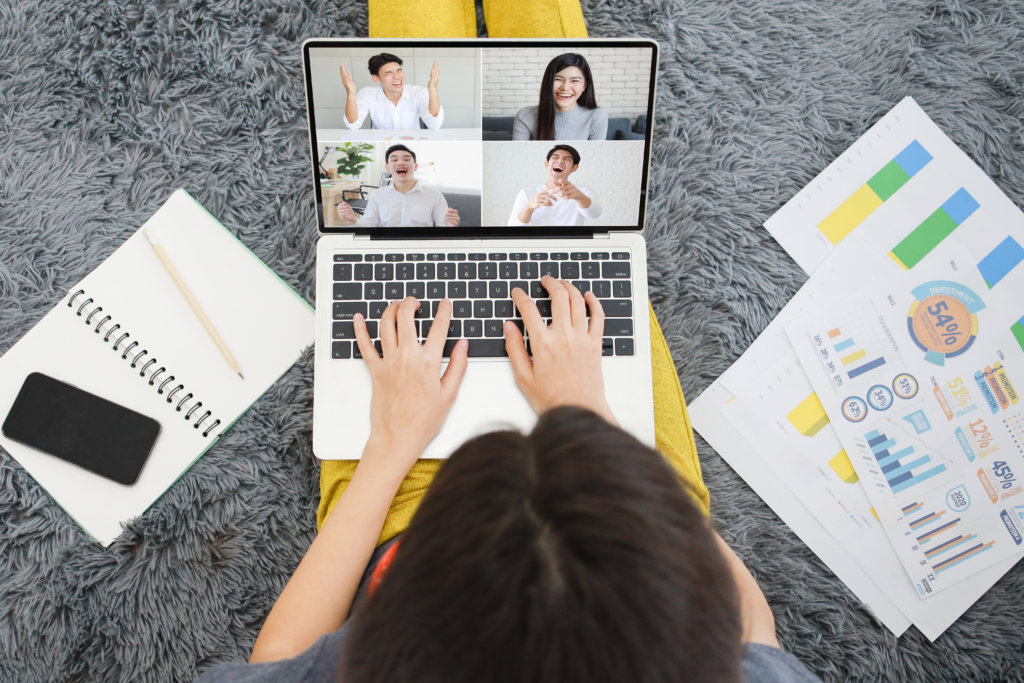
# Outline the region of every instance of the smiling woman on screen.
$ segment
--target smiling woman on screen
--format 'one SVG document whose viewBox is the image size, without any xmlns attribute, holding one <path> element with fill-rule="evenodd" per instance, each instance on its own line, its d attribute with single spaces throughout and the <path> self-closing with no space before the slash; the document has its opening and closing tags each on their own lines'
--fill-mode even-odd
<svg viewBox="0 0 1024 683">
<path fill-rule="evenodd" d="M 593 80 L 588 62 L 581 54 L 567 53 L 556 57 L 549 62 L 543 76 L 538 105 L 521 109 L 516 115 L 513 126 L 513 140 L 604 140 L 607 134 L 608 114 L 597 106 Z"/>
</svg>

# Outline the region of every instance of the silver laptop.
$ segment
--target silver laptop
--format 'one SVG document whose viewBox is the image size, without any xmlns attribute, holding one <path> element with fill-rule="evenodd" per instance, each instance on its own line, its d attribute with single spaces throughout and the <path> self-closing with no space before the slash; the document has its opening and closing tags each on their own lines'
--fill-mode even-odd
<svg viewBox="0 0 1024 683">
<path fill-rule="evenodd" d="M 445 458 L 470 437 L 498 428 L 530 429 L 537 418 L 515 383 L 504 348 L 503 321 L 522 321 L 510 298 L 511 288 L 522 287 L 536 300 L 543 316 L 550 317 L 550 303 L 539 279 L 548 273 L 597 294 L 606 314 L 603 367 L 607 399 L 621 425 L 645 443 L 655 444 L 644 227 L 657 66 L 657 44 L 646 40 L 480 40 L 314 39 L 302 45 L 319 238 L 317 251 L 313 450 L 320 459 L 359 459 L 369 434 L 370 377 L 355 343 L 352 316 L 362 312 L 376 341 L 380 316 L 389 301 L 415 295 L 422 303 L 416 322 L 422 340 L 430 329 L 438 302 L 447 297 L 454 305 L 444 358 L 459 337 L 469 338 L 469 365 L 456 401 L 440 433 L 429 445 L 423 457 Z"/>
</svg>

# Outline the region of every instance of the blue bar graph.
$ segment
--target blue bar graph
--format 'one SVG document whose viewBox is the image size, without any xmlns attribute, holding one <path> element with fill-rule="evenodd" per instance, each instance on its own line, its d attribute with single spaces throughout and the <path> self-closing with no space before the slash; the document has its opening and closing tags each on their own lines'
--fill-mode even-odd
<svg viewBox="0 0 1024 683">
<path fill-rule="evenodd" d="M 993 287 L 1021 262 L 1024 258 L 1024 248 L 1009 235 L 976 265 L 989 288 Z"/>
<path fill-rule="evenodd" d="M 932 461 L 929 455 L 915 455 L 917 452 L 913 445 L 907 445 L 897 449 L 898 442 L 876 429 L 867 433 L 865 437 L 893 493 L 897 494 L 913 486 L 944 472 L 947 468 L 944 464 L 928 467 Z"/>
</svg>

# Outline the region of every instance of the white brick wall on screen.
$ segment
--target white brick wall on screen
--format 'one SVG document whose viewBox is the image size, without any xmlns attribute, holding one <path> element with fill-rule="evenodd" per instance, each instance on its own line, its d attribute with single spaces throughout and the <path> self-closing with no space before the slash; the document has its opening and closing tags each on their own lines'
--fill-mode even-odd
<svg viewBox="0 0 1024 683">
<path fill-rule="evenodd" d="M 540 85 L 545 68 L 552 58 L 566 52 L 578 52 L 586 58 L 591 69 L 598 105 L 607 111 L 610 117 L 627 116 L 632 119 L 646 113 L 650 75 L 650 54 L 648 50 L 635 48 L 607 48 L 596 50 L 543 48 L 486 48 L 482 50 L 483 96 L 483 111 L 485 116 L 512 116 L 522 107 L 535 106 L 538 102 Z"/>
<path fill-rule="evenodd" d="M 589 188 L 602 208 L 601 218 L 585 223 L 592 226 L 633 225 L 637 219 L 644 147 L 644 141 L 575 141 L 571 144 L 580 153 L 581 161 L 579 170 L 570 177 L 572 183 Z M 483 194 L 482 217 L 484 225 L 506 225 L 518 191 L 546 181 L 546 171 L 543 166 L 546 155 L 553 145 L 550 141 L 531 142 L 483 142 Z"/>
</svg>

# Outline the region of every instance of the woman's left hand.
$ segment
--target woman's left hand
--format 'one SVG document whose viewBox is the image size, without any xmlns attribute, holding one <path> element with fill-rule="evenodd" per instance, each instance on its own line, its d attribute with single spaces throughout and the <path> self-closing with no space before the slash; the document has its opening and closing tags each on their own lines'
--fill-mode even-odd
<svg viewBox="0 0 1024 683">
<path fill-rule="evenodd" d="M 441 301 L 424 344 L 419 343 L 414 316 L 421 303 L 411 296 L 400 302 L 392 302 L 384 312 L 380 321 L 380 334 L 383 356 L 378 354 L 369 336 L 363 317 L 357 314 L 353 320 L 358 347 L 370 372 L 373 387 L 370 411 L 371 433 L 367 451 L 387 453 L 408 471 L 441 428 L 453 403 L 467 367 L 468 342 L 460 340 L 452 351 L 449 365 L 444 374 L 440 374 L 443 348 L 447 338 L 452 307 L 449 300 Z"/>
</svg>

